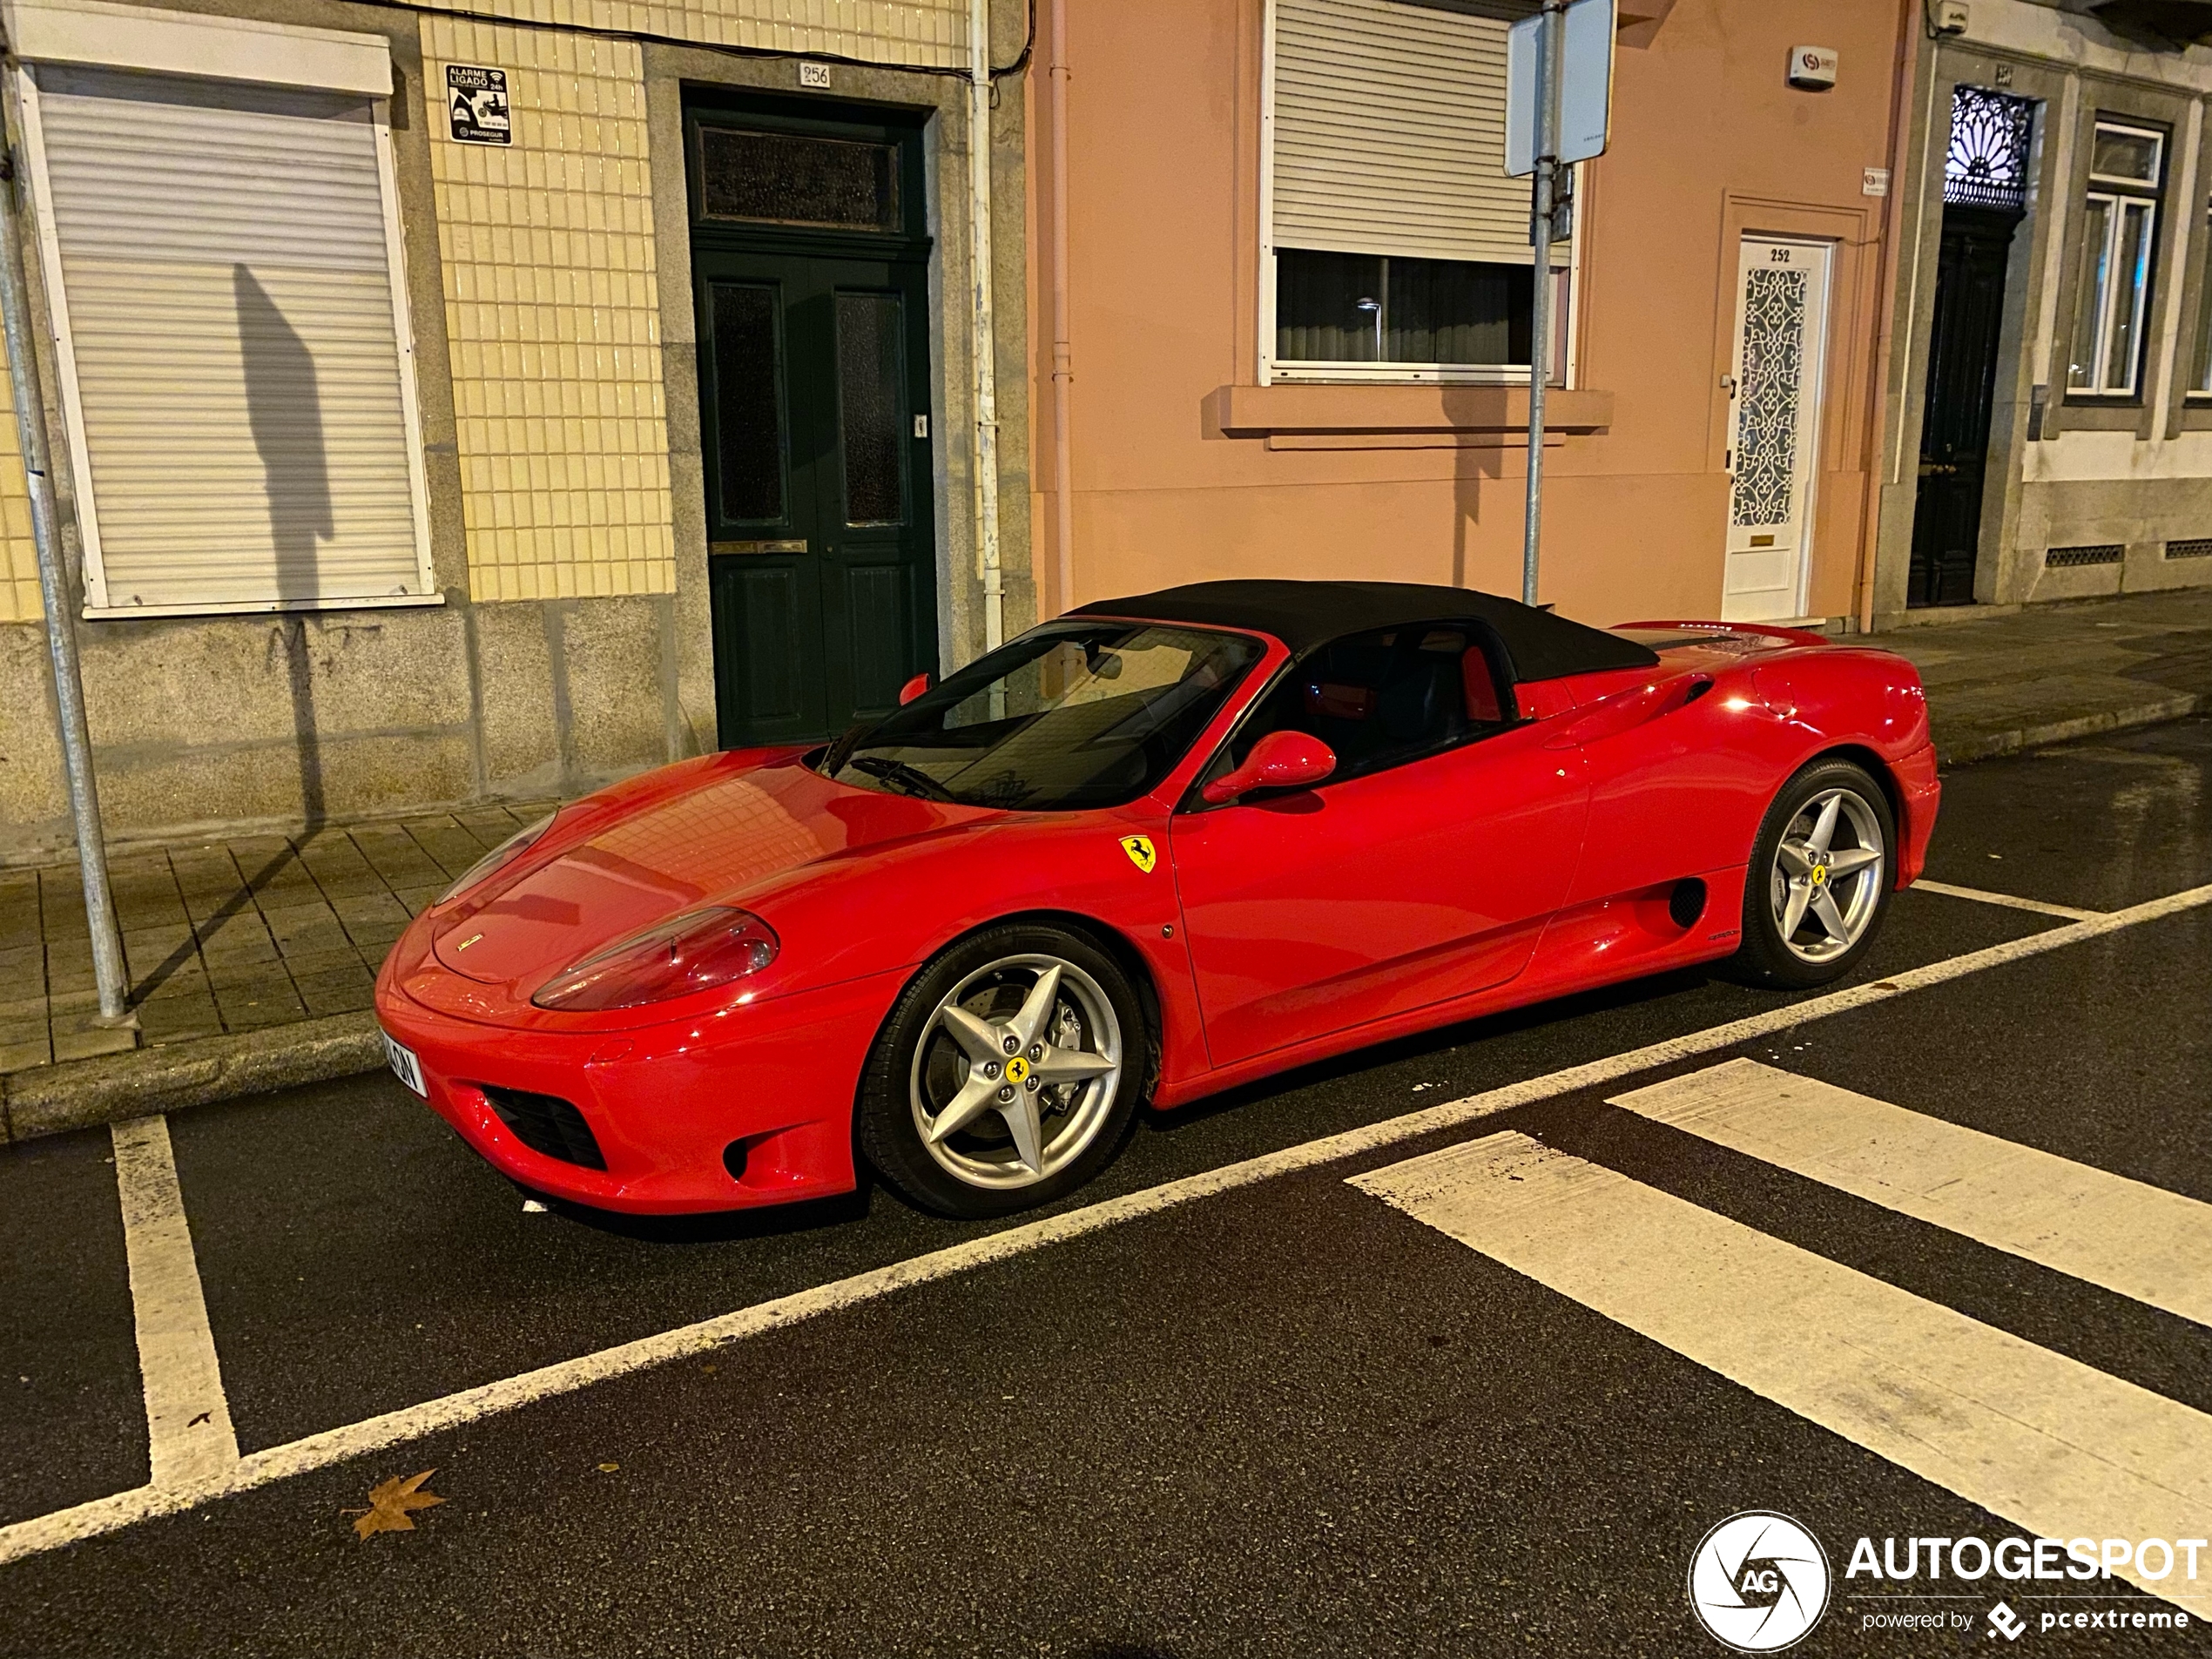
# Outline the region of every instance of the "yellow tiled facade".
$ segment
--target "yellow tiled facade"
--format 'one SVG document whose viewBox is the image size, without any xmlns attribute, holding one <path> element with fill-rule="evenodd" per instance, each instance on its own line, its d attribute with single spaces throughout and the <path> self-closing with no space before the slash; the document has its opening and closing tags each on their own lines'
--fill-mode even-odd
<svg viewBox="0 0 2212 1659">
<path fill-rule="evenodd" d="M 641 52 L 635 42 L 429 17 L 423 28 L 428 106 L 471 590 L 476 600 L 523 600 L 674 591 L 673 540 Z M 509 145 L 455 143 L 444 136 L 444 65 L 455 62 L 506 69 L 515 132 Z"/>
<path fill-rule="evenodd" d="M 967 39 L 965 0 L 698 0 L 693 3 L 662 3 L 656 0 L 428 0 L 426 3 L 555 25 L 602 30 L 768 51 L 850 57 L 887 64 L 954 65 L 963 60 Z"/>
<path fill-rule="evenodd" d="M 11 401 L 0 401 L 0 622 L 37 621 L 43 614 L 27 485 Z M 6 363 L 4 340 L 0 338 L 0 374 L 4 374 Z M 5 381 L 0 381 L 0 393 L 7 390 Z"/>
</svg>

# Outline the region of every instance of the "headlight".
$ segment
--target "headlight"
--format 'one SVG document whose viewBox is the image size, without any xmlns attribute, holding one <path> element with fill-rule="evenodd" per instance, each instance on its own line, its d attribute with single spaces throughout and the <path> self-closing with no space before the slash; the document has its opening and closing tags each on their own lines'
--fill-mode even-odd
<svg viewBox="0 0 2212 1659">
<path fill-rule="evenodd" d="M 442 906 L 477 885 L 518 856 L 542 837 L 558 814 L 552 814 L 517 832 L 471 866 L 435 902 Z"/>
<path fill-rule="evenodd" d="M 536 1006 L 558 1011 L 590 1011 L 629 1008 L 664 1001 L 724 985 L 763 969 L 774 961 L 780 947 L 777 936 L 762 920 L 739 908 L 716 907 L 686 913 L 633 935 L 560 974 L 543 986 L 531 999 Z"/>
</svg>

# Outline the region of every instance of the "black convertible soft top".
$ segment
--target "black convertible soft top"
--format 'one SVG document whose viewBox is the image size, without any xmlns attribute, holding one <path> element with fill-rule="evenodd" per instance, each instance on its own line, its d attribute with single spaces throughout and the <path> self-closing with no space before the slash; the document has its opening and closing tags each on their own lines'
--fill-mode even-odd
<svg viewBox="0 0 2212 1659">
<path fill-rule="evenodd" d="M 1347 635 L 1419 623 L 1467 621 L 1486 624 L 1507 653 L 1515 680 L 1526 683 L 1598 671 L 1651 666 L 1660 660 L 1651 650 L 1633 641 L 1496 595 L 1449 586 L 1376 582 L 1249 579 L 1205 582 L 1085 604 L 1069 614 L 1187 623 L 1264 631 L 1282 640 L 1294 655 Z"/>
</svg>

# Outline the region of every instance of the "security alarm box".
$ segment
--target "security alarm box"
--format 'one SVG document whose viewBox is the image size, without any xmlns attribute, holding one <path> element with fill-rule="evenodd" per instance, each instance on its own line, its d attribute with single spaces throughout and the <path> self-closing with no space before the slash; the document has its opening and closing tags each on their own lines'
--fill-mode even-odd
<svg viewBox="0 0 2212 1659">
<path fill-rule="evenodd" d="M 1788 79 L 1791 85 L 1807 90 L 1829 90 L 1836 84 L 1840 55 L 1834 48 L 1800 45 L 1791 47 Z"/>
</svg>

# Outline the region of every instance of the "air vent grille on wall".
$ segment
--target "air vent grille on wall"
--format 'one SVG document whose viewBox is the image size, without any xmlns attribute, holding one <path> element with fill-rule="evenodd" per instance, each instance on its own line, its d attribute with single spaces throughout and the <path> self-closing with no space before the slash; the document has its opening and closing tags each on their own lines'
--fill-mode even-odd
<svg viewBox="0 0 2212 1659">
<path fill-rule="evenodd" d="M 2196 558 L 2212 556 L 2212 537 L 2168 541 L 2165 545 L 2164 556 L 2168 559 Z"/>
<path fill-rule="evenodd" d="M 2051 547 L 2047 550 L 2045 563 L 2047 568 L 2064 568 L 2120 563 L 2124 557 L 2124 547 L 2121 543 Z"/>
</svg>

